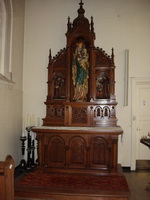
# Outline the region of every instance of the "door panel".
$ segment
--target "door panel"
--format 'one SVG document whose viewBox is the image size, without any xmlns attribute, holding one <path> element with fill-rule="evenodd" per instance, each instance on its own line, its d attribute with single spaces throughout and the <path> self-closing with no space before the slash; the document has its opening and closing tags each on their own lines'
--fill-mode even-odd
<svg viewBox="0 0 150 200">
<path fill-rule="evenodd" d="M 139 115 L 140 119 L 142 117 L 146 118 L 146 117 L 150 118 L 150 86 L 148 87 L 147 85 L 145 89 L 144 85 L 143 87 L 139 87 Z"/>
<path fill-rule="evenodd" d="M 136 108 L 137 114 L 136 119 L 137 117 L 137 123 L 136 140 L 136 160 L 150 160 L 150 152 L 149 148 L 145 146 L 146 145 L 140 143 L 140 139 L 143 137 L 146 137 L 150 131 L 150 84 L 145 83 L 141 83 L 137 85 L 136 90 L 136 94 L 137 99 L 135 103 L 136 103 Z"/>
</svg>

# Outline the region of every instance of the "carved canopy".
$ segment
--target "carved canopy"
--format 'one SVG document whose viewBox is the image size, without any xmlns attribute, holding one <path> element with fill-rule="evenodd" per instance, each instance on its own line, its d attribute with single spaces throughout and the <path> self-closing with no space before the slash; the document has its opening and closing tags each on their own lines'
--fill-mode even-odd
<svg viewBox="0 0 150 200">
<path fill-rule="evenodd" d="M 46 101 L 46 116 L 43 120 L 43 126 L 51 126 L 55 125 L 60 126 L 116 126 L 117 120 L 115 114 L 115 108 L 116 104 L 115 95 L 115 76 L 114 53 L 113 48 L 111 56 L 107 55 L 101 48 L 94 46 L 95 35 L 93 18 L 92 16 L 90 22 L 84 15 L 85 11 L 83 7 L 83 3 L 82 0 L 79 4 L 78 15 L 71 23 L 69 16 L 68 19 L 66 36 L 67 40 L 66 47 L 58 52 L 53 58 L 51 55 L 51 50 L 49 55 L 48 72 L 48 93 Z"/>
</svg>

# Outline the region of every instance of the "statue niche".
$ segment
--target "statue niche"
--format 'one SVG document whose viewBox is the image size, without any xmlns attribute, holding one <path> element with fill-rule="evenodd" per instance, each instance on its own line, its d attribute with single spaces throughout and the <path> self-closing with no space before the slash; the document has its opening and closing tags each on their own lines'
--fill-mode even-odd
<svg viewBox="0 0 150 200">
<path fill-rule="evenodd" d="M 64 99 L 65 97 L 65 76 L 64 78 L 63 74 L 59 73 L 57 74 L 55 74 L 53 79 L 54 85 L 54 99 Z"/>
<path fill-rule="evenodd" d="M 107 73 L 103 72 L 96 78 L 96 99 L 108 99 L 109 97 L 109 79 Z"/>
<path fill-rule="evenodd" d="M 73 101 L 87 101 L 88 90 L 89 70 L 89 65 L 90 67 L 89 60 L 89 54 L 87 50 L 87 48 L 84 42 L 85 41 L 80 40 L 76 42 L 76 46 L 74 52 L 73 51 L 72 68 L 72 74 L 73 92 Z"/>
</svg>

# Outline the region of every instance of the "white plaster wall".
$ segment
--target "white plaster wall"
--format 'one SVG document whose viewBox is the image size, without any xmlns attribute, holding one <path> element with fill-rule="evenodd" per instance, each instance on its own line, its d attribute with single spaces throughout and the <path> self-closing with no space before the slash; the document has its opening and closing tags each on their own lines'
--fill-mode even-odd
<svg viewBox="0 0 150 200">
<path fill-rule="evenodd" d="M 129 105 L 124 108 L 124 78 L 125 56 L 125 49 L 129 49 L 129 77 L 150 77 L 150 61 L 149 57 L 150 47 L 150 0 L 84 0 L 85 15 L 89 20 L 92 15 L 94 19 L 96 37 L 95 46 L 98 46 L 106 51 L 106 53 L 111 54 L 111 48 L 113 47 L 115 51 L 116 77 L 116 95 L 118 103 L 117 112 L 118 124 L 121 125 L 124 131 L 123 137 L 121 142 L 121 136 L 119 139 L 119 162 L 124 166 L 130 166 L 131 138 L 131 95 L 130 82 L 129 85 Z M 24 93 L 23 98 L 23 115 L 25 120 L 25 124 L 27 124 L 27 115 L 30 114 L 30 115 L 34 114 L 36 119 L 45 117 L 46 109 L 44 102 L 46 100 L 47 90 L 47 70 L 49 49 L 51 48 L 53 57 L 61 48 L 66 47 L 66 40 L 65 35 L 67 28 L 67 17 L 70 16 L 72 21 L 77 16 L 77 12 L 79 0 L 26 0 L 25 31 L 25 38 L 23 80 L 23 89 Z"/>
<path fill-rule="evenodd" d="M 8 154 L 12 155 L 15 162 L 16 166 L 20 163 L 21 155 L 21 150 L 20 137 L 22 130 L 22 97 L 23 99 L 22 85 L 23 73 L 22 75 L 23 69 L 23 52 L 24 30 L 24 12 L 25 4 L 24 0 L 14 0 L 12 1 L 13 5 L 13 23 L 12 56 L 12 80 L 16 83 L 12 85 L 4 84 L 0 83 L 0 160 L 5 160 L 5 158 Z"/>
</svg>

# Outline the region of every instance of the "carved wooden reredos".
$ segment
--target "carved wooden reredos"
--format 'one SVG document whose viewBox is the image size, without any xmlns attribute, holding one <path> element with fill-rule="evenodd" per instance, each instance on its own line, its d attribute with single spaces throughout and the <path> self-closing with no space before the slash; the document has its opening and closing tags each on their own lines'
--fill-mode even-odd
<svg viewBox="0 0 150 200">
<path fill-rule="evenodd" d="M 46 103 L 46 116 L 43 120 L 43 125 L 46 126 L 115 126 L 117 121 L 115 114 L 115 108 L 116 104 L 115 95 L 115 75 L 114 55 L 113 48 L 111 56 L 107 55 L 101 48 L 94 46 L 95 34 L 94 29 L 93 16 L 90 21 L 84 16 L 84 12 L 82 0 L 79 4 L 78 15 L 71 24 L 70 18 L 68 18 L 67 31 L 66 35 L 67 39 L 67 43 L 66 48 L 62 49 L 56 56 L 52 58 L 50 50 L 48 69 L 48 93 Z"/>
</svg>

